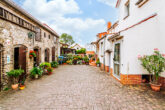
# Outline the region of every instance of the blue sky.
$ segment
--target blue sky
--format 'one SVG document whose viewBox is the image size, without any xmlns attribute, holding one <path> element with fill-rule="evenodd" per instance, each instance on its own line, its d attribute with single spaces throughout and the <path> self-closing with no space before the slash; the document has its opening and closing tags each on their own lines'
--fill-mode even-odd
<svg viewBox="0 0 165 110">
<path fill-rule="evenodd" d="M 67 33 L 73 36 L 74 40 L 81 45 L 86 45 L 86 44 L 96 40 L 96 34 L 102 32 L 106 31 L 106 25 L 109 20 L 113 23 L 117 20 L 117 12 L 115 8 L 115 6 L 116 0 L 12 0 L 14 1 L 23 8 L 31 14 L 42 22 L 47 24 L 51 27 L 60 35 L 63 33 Z"/>
</svg>

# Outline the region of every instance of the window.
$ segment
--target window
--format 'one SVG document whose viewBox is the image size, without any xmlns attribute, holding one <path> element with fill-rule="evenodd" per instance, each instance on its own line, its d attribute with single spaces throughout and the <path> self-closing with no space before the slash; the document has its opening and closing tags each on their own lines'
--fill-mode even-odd
<svg viewBox="0 0 165 110">
<path fill-rule="evenodd" d="M 130 4 L 129 0 L 125 3 L 125 14 L 124 19 L 126 19 L 130 14 Z"/>
<path fill-rule="evenodd" d="M 56 37 L 54 37 L 54 43 L 56 43 Z"/>
<path fill-rule="evenodd" d="M 36 28 L 36 33 L 35 40 L 37 41 L 41 41 L 41 29 L 37 27 Z"/>
<path fill-rule="evenodd" d="M 46 39 L 46 33 L 44 31 L 44 36 Z"/>
<path fill-rule="evenodd" d="M 50 40 L 50 36 L 49 34 L 49 38 Z"/>
<path fill-rule="evenodd" d="M 0 6 L 0 16 L 4 17 L 3 16 L 3 10 Z"/>
</svg>

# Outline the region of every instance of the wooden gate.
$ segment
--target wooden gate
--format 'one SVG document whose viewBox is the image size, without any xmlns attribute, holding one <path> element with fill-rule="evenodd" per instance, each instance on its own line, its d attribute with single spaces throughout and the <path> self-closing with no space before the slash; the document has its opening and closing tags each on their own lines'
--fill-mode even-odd
<svg viewBox="0 0 165 110">
<path fill-rule="evenodd" d="M 1 78 L 2 74 L 2 45 L 0 45 L 0 92 L 2 87 L 1 81 L 2 77 Z"/>
<path fill-rule="evenodd" d="M 55 61 L 55 47 L 52 47 L 52 61 Z"/>
</svg>

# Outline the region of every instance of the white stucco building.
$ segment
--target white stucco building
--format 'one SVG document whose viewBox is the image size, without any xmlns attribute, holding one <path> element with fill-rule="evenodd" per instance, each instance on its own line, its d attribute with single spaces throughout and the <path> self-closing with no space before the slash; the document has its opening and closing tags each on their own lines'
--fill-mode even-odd
<svg viewBox="0 0 165 110">
<path fill-rule="evenodd" d="M 104 69 L 107 71 L 111 70 L 110 72 L 112 76 L 113 76 L 122 83 L 125 84 L 137 84 L 141 83 L 141 80 L 146 76 L 144 75 L 148 75 L 148 72 L 143 69 L 140 62 L 137 57 L 139 55 L 149 55 L 153 53 L 154 48 L 158 48 L 159 49 L 161 53 L 165 53 L 165 44 L 164 46 L 165 38 L 165 33 L 164 29 L 165 23 L 165 14 L 164 12 L 165 8 L 163 4 L 165 4 L 165 0 L 117 0 L 116 8 L 118 9 L 119 15 L 118 22 L 117 22 L 112 26 L 108 29 L 107 33 L 108 33 L 105 37 L 98 40 L 99 48 L 99 55 L 98 55 L 103 66 L 102 69 Z M 161 74 L 163 80 L 165 76 L 165 74 Z"/>
</svg>

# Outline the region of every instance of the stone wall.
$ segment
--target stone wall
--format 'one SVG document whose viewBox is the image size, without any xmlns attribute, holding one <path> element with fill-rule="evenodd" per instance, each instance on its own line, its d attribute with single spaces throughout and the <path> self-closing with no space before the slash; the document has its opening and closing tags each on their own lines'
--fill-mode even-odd
<svg viewBox="0 0 165 110">
<path fill-rule="evenodd" d="M 30 59 L 29 56 L 29 51 L 34 49 L 34 47 L 39 47 L 41 50 L 41 62 L 44 62 L 45 53 L 45 49 L 48 48 L 49 48 L 50 52 L 49 56 L 50 58 L 50 63 L 52 60 L 52 47 L 56 46 L 56 54 L 57 56 L 58 49 L 58 45 L 54 43 L 54 39 L 52 35 L 48 32 L 45 30 L 41 28 L 41 33 L 42 39 L 41 37 L 41 42 L 37 41 L 34 40 L 36 39 L 30 39 L 28 38 L 28 34 L 30 31 L 17 25 L 13 24 L 10 22 L 0 19 L 0 44 L 2 44 L 4 49 L 4 53 L 3 51 L 4 57 L 4 65 L 3 69 L 4 69 L 2 76 L 2 84 L 3 86 L 7 84 L 8 83 L 8 79 L 7 78 L 6 73 L 14 68 L 14 48 L 19 46 L 22 45 L 26 46 L 27 48 L 26 56 L 27 74 L 33 67 L 33 59 Z M 10 58 L 10 63 L 7 63 L 7 56 L 11 57 Z M 47 36 L 45 38 L 43 35 L 45 31 L 47 34 Z M 50 40 L 48 36 L 48 35 L 50 35 Z M 58 38 L 57 41 L 58 43 Z"/>
</svg>

